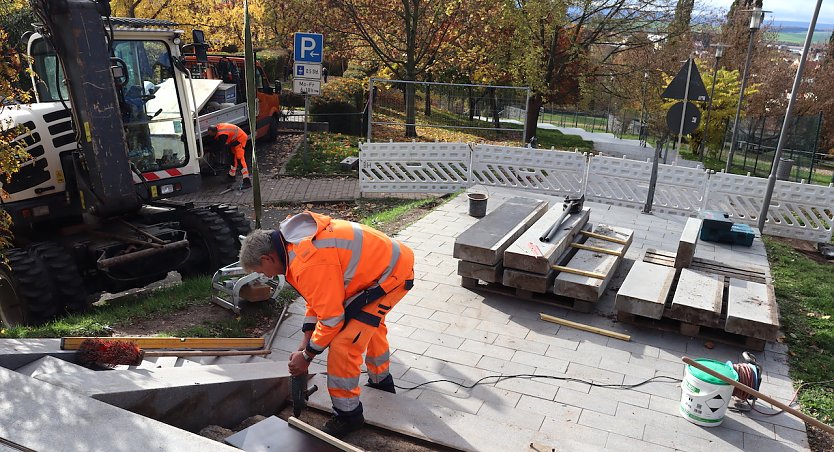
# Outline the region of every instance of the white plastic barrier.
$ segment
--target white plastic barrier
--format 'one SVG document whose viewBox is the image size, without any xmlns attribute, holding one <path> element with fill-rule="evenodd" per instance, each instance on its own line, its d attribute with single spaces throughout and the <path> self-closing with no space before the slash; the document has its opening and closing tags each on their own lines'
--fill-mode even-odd
<svg viewBox="0 0 834 452">
<path fill-rule="evenodd" d="M 477 144 L 473 149 L 472 172 L 472 181 L 482 185 L 521 189 L 557 196 L 564 196 L 570 194 L 578 194 L 582 192 L 587 168 L 587 159 L 582 153 L 504 146 Z"/>
<path fill-rule="evenodd" d="M 642 209 L 647 199 L 652 166 L 651 162 L 645 162 L 620 158 L 595 156 L 590 158 L 590 164 L 586 196 L 587 200 Z M 658 167 L 658 178 L 653 201 L 653 210 L 684 215 L 693 215 L 698 212 L 703 204 L 708 175 L 703 169 L 661 164 Z"/>
<path fill-rule="evenodd" d="M 360 143 L 360 192 L 451 193 L 471 186 L 470 172 L 471 149 L 467 143 L 447 143 L 414 142 L 410 143 Z"/>
<path fill-rule="evenodd" d="M 815 241 L 827 242 L 831 239 L 834 222 L 834 188 L 777 180 L 764 230 L 766 234 Z M 729 213 L 733 221 L 756 226 L 767 184 L 767 179 L 723 173 L 712 174 L 709 180 L 707 198 L 704 206 L 705 210 L 719 210 Z"/>
</svg>

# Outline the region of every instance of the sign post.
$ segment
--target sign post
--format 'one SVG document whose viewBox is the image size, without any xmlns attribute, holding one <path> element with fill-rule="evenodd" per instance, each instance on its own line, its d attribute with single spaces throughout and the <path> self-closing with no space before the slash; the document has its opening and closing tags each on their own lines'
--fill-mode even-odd
<svg viewBox="0 0 834 452">
<path fill-rule="evenodd" d="M 309 169 L 308 127 L 309 103 L 309 95 L 320 95 L 323 54 L 323 35 L 316 33 L 307 33 L 297 32 L 294 36 L 293 92 L 297 94 L 303 94 L 305 99 L 304 122 L 304 133 L 303 137 L 304 147 L 304 167 Z"/>
</svg>

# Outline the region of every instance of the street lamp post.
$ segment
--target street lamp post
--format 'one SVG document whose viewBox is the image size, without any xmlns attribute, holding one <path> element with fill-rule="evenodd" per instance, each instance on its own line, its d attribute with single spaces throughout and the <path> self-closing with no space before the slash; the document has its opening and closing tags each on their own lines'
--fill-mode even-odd
<svg viewBox="0 0 834 452">
<path fill-rule="evenodd" d="M 735 116 L 731 141 L 731 146 L 729 151 L 728 158 L 725 168 L 725 172 L 729 173 L 732 165 L 736 143 L 740 113 L 742 106 L 752 54 L 752 50 L 756 31 L 761 27 L 764 17 L 765 11 L 757 7 L 752 10 L 751 18 L 749 26 L 750 31 L 750 35 L 745 64 L 741 83 L 739 99 Z"/>
<path fill-rule="evenodd" d="M 641 112 L 640 121 L 639 138 L 641 146 L 645 147 L 646 143 L 645 124 L 646 96 L 646 92 L 647 84 L 649 74 L 646 70 L 644 73 L 644 78 L 642 86 L 642 91 Z"/>
<path fill-rule="evenodd" d="M 711 109 L 714 97 L 715 87 L 718 67 L 719 65 L 719 60 L 723 57 L 724 51 L 727 45 L 718 43 L 712 46 L 716 47 L 714 71 L 710 96 L 707 111 L 707 115 L 704 130 L 704 135 L 701 145 L 700 160 L 702 164 L 704 162 L 709 129 Z"/>
</svg>

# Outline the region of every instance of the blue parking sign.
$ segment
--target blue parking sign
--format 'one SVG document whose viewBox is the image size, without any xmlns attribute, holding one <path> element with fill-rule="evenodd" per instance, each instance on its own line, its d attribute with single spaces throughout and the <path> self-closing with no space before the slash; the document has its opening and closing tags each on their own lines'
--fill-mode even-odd
<svg viewBox="0 0 834 452">
<path fill-rule="evenodd" d="M 323 35 L 316 33 L 303 33 L 297 32 L 294 36 L 294 58 L 296 62 L 317 63 L 321 63 L 323 56 Z"/>
</svg>

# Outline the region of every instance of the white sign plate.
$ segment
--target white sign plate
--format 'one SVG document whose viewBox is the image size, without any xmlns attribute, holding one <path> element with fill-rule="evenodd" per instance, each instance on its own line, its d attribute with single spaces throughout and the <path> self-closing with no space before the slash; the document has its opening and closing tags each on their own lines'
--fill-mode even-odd
<svg viewBox="0 0 834 452">
<path fill-rule="evenodd" d="M 294 78 L 293 81 L 293 92 L 297 94 L 320 95 L 320 91 L 321 83 L 319 80 L 313 80 Z"/>
<path fill-rule="evenodd" d="M 322 76 L 322 64 L 318 63 L 294 63 L 294 69 L 293 74 L 294 78 L 298 78 L 314 80 L 320 80 Z"/>
</svg>

